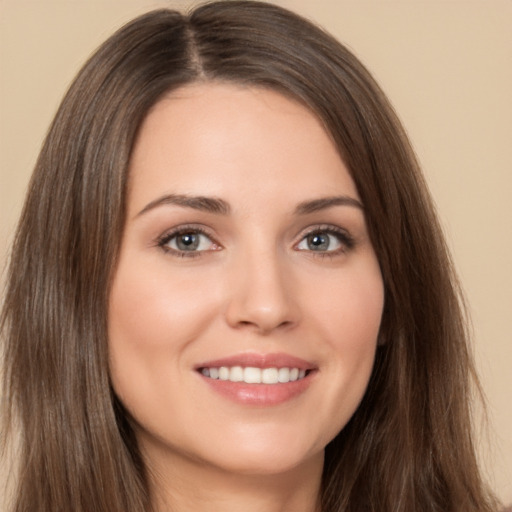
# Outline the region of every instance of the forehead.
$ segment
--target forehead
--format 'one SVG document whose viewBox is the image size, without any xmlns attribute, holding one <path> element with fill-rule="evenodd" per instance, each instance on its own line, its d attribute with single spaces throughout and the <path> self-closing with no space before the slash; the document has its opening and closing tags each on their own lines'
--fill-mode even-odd
<svg viewBox="0 0 512 512">
<path fill-rule="evenodd" d="M 159 193 L 205 193 L 228 198 L 243 195 L 253 196 L 255 192 L 274 197 L 278 194 L 291 200 L 302 201 L 305 195 L 331 195 L 336 192 L 358 196 L 353 182 L 331 139 L 316 116 L 303 105 L 273 90 L 222 83 L 208 83 L 185 86 L 167 95 L 152 108 L 142 126 L 132 154 L 130 169 L 130 185 L 132 200 L 140 204 L 150 201 Z"/>
</svg>

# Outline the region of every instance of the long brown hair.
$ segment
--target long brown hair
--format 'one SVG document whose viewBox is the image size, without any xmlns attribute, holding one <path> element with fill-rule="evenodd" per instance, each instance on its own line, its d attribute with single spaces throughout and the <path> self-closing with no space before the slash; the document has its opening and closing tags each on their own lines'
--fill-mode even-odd
<svg viewBox="0 0 512 512">
<path fill-rule="evenodd" d="M 374 371 L 365 397 L 350 422 L 326 448 L 322 501 L 324 512 L 490 512 L 495 504 L 479 476 L 473 445 L 470 406 L 476 379 L 470 353 L 459 288 L 432 204 L 410 144 L 390 104 L 366 69 L 346 48 L 313 24 L 283 9 L 263 2 L 228 1 L 204 5 L 185 15 L 169 10 L 157 10 L 132 21 L 105 42 L 80 71 L 56 114 L 38 160 L 15 239 L 1 324 L 4 338 L 4 434 L 9 438 L 20 431 L 19 467 L 12 512 L 139 512 L 151 510 L 147 475 L 130 425 L 109 384 L 107 334 L 107 299 L 123 228 L 128 164 L 137 131 L 151 106 L 164 94 L 183 85 L 199 81 L 225 81 L 274 89 L 308 106 L 324 124 L 351 173 L 363 202 L 370 234 L 382 271 L 385 287 L 385 309 Z"/>
</svg>

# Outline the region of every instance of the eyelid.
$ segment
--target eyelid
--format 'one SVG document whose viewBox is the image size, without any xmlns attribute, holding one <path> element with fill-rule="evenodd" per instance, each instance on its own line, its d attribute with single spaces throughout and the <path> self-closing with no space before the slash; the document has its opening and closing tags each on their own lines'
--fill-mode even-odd
<svg viewBox="0 0 512 512">
<path fill-rule="evenodd" d="M 342 246 L 341 248 L 333 251 L 310 251 L 302 250 L 305 252 L 314 253 L 315 256 L 325 257 L 326 256 L 334 256 L 338 254 L 346 252 L 354 247 L 356 243 L 354 238 L 348 230 L 332 224 L 319 224 L 309 226 L 303 230 L 301 232 L 298 236 L 298 240 L 294 245 L 294 249 L 308 236 L 317 233 L 325 233 L 337 236 Z"/>
<path fill-rule="evenodd" d="M 183 224 L 167 230 L 159 236 L 156 239 L 154 244 L 160 248 L 165 252 L 181 257 L 196 257 L 208 252 L 218 251 L 218 250 L 222 249 L 222 245 L 217 241 L 215 236 L 211 231 L 211 230 L 204 226 L 195 224 Z M 195 251 L 182 251 L 167 246 L 167 244 L 174 238 L 182 234 L 186 234 L 187 233 L 197 233 L 205 236 L 214 244 L 216 249 Z"/>
</svg>

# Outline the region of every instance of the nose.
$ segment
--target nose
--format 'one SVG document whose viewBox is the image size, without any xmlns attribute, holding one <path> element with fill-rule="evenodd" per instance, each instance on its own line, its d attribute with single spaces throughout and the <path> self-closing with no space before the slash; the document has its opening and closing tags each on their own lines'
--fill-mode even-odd
<svg viewBox="0 0 512 512">
<path fill-rule="evenodd" d="M 226 311 L 226 321 L 231 327 L 239 329 L 249 329 L 266 336 L 278 329 L 290 328 L 298 323 L 300 315 L 294 283 L 291 269 L 276 255 L 270 251 L 264 254 L 244 254 L 231 268 L 228 293 L 229 299 Z"/>
</svg>

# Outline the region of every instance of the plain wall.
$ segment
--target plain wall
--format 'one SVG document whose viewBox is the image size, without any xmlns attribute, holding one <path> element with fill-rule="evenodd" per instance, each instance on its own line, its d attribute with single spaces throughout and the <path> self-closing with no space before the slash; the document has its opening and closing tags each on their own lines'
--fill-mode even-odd
<svg viewBox="0 0 512 512">
<path fill-rule="evenodd" d="M 512 1 L 417 0 L 399 1 L 282 0 L 276 2 L 306 15 L 332 32 L 358 55 L 374 74 L 394 104 L 408 131 L 419 156 L 439 210 L 469 302 L 474 322 L 476 357 L 489 404 L 492 431 L 490 447 L 481 436 L 481 452 L 493 485 L 503 500 L 512 503 L 512 206 L 512 28 Z M 159 6 L 187 7 L 192 1 L 102 0 L 0 0 L 0 267 L 4 265 L 31 171 L 47 128 L 61 98 L 74 74 L 94 48 L 123 23 L 138 14 Z"/>
</svg>

